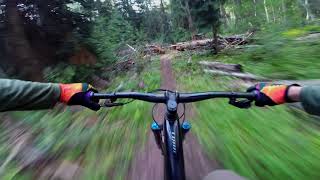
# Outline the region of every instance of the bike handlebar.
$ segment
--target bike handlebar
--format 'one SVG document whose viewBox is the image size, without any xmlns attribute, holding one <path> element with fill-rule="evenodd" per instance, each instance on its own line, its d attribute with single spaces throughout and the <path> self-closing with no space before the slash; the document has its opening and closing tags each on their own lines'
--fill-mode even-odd
<svg viewBox="0 0 320 180">
<path fill-rule="evenodd" d="M 183 93 L 179 95 L 178 102 L 181 103 L 188 103 L 206 100 L 216 98 L 235 98 L 235 99 L 239 98 L 243 98 L 253 100 L 255 99 L 256 95 L 254 92 L 249 93 L 233 92 L 205 92 L 201 93 Z"/>
<path fill-rule="evenodd" d="M 190 93 L 178 93 L 177 91 L 176 96 L 177 103 L 189 103 L 206 100 L 216 98 L 228 98 L 233 99 L 242 98 L 254 101 L 256 98 L 256 93 L 254 92 L 249 92 L 245 93 L 241 92 L 212 92 Z M 154 103 L 166 103 L 168 99 L 165 93 L 161 94 L 146 93 L 130 92 L 118 92 L 114 93 L 106 93 L 108 94 L 100 93 L 93 93 L 92 98 L 100 100 L 101 99 L 110 99 L 114 100 L 121 99 L 132 99 L 144 101 Z"/>
</svg>

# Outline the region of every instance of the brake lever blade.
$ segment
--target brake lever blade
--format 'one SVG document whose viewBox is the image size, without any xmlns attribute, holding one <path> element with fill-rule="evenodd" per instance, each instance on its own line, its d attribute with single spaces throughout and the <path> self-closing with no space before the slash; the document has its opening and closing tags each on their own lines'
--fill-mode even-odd
<svg viewBox="0 0 320 180">
<path fill-rule="evenodd" d="M 104 103 L 104 107 L 108 107 L 108 108 L 121 106 L 125 105 L 122 103 Z"/>
<path fill-rule="evenodd" d="M 230 98 L 229 104 L 230 104 L 241 109 L 247 109 L 251 107 L 251 103 L 254 101 L 250 100 L 244 100 L 238 101 L 234 98 Z"/>
</svg>

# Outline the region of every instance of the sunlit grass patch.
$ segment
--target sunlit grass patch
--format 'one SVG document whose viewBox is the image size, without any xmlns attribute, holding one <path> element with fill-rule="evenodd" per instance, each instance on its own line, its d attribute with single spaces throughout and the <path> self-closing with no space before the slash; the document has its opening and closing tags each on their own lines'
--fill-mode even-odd
<svg viewBox="0 0 320 180">
<path fill-rule="evenodd" d="M 287 31 L 282 33 L 283 35 L 283 36 L 291 38 L 289 37 L 297 37 L 305 35 L 309 32 L 303 29 L 291 29 Z"/>
<path fill-rule="evenodd" d="M 296 28 L 290 29 L 282 33 L 283 36 L 289 38 L 291 38 L 303 36 L 309 33 L 318 32 L 320 33 L 320 26 L 314 25 L 308 25 L 310 26 L 305 26 L 300 28 Z"/>
</svg>

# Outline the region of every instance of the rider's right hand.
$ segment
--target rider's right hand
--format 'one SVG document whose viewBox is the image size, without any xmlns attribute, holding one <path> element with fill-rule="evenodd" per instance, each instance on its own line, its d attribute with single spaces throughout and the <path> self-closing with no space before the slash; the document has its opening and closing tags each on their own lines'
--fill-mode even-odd
<svg viewBox="0 0 320 180">
<path fill-rule="evenodd" d="M 256 100 L 255 105 L 261 107 L 268 105 L 268 106 L 272 106 L 281 104 L 289 102 L 293 102 L 288 96 L 289 88 L 293 86 L 300 86 L 295 84 L 289 86 L 280 84 L 273 84 L 263 83 L 259 83 L 254 86 L 251 87 L 246 91 L 251 92 L 256 92 Z"/>
</svg>

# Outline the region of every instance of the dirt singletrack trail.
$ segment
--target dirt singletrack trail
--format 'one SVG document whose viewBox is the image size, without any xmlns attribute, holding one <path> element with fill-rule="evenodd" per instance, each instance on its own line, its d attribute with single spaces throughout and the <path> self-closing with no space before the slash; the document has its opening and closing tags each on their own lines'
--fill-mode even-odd
<svg viewBox="0 0 320 180">
<path fill-rule="evenodd" d="M 148 135 L 148 139 L 144 147 L 143 147 L 136 153 L 129 170 L 128 176 L 127 176 L 129 180 L 163 180 L 164 176 L 163 167 L 163 157 L 155 142 L 153 134 L 150 129 Z M 203 152 L 199 143 L 194 135 L 193 136 L 192 131 L 188 133 L 184 142 L 184 149 L 185 167 L 187 180 L 201 180 L 208 174 L 219 167 L 218 163 L 214 160 L 210 160 Z M 160 57 L 161 64 L 161 88 L 163 89 L 176 90 L 176 82 L 171 63 L 172 56 L 171 54 L 167 54 Z M 155 117 L 158 121 L 162 121 L 165 110 L 165 106 L 157 106 Z M 187 117 L 190 117 L 191 113 L 189 109 L 186 112 Z"/>
</svg>

